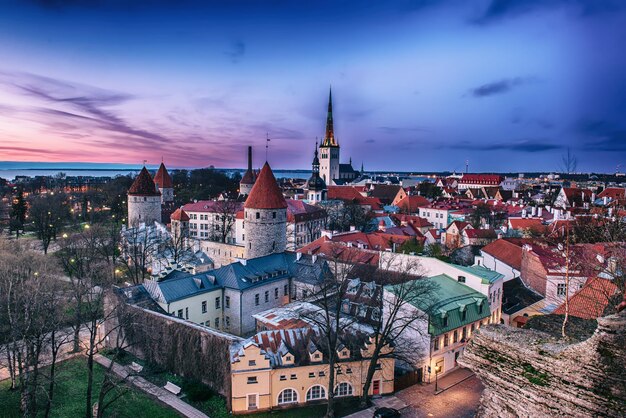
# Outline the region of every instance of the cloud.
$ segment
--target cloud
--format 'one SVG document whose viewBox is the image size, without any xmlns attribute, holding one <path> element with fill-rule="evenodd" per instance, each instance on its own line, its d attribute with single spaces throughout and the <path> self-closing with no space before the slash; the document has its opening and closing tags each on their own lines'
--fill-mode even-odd
<svg viewBox="0 0 626 418">
<path fill-rule="evenodd" d="M 491 0 L 474 22 L 478 24 L 486 24 L 504 19 L 505 18 L 514 17 L 543 10 L 564 9 L 574 13 L 576 16 L 587 17 L 609 12 L 614 12 L 624 8 L 624 2 L 620 0 Z"/>
<path fill-rule="evenodd" d="M 240 40 L 231 42 L 230 49 L 224 52 L 230 59 L 232 63 L 237 63 L 241 61 L 246 52 L 246 44 Z"/>
<path fill-rule="evenodd" d="M 423 132 L 428 132 L 429 130 L 428 128 L 419 126 L 415 127 L 394 127 L 384 126 L 380 126 L 376 128 L 386 134 L 393 135 L 397 135 L 406 133 Z"/>
<path fill-rule="evenodd" d="M 583 149 L 591 151 L 626 152 L 626 129 L 617 126 L 612 122 L 604 120 L 581 120 L 577 125 L 576 129 L 583 139 Z"/>
<path fill-rule="evenodd" d="M 537 79 L 530 77 L 514 77 L 516 78 L 503 79 L 498 81 L 485 84 L 472 89 L 470 91 L 471 96 L 478 98 L 486 97 L 499 94 L 504 94 L 521 85 L 534 82 Z"/>
<path fill-rule="evenodd" d="M 529 153 L 535 153 L 560 149 L 564 146 L 554 143 L 553 143 L 546 139 L 524 139 L 522 140 L 494 143 L 476 143 L 468 141 L 463 141 L 447 146 L 450 148 L 462 149 L 480 151 L 493 151 L 502 150 Z"/>
</svg>

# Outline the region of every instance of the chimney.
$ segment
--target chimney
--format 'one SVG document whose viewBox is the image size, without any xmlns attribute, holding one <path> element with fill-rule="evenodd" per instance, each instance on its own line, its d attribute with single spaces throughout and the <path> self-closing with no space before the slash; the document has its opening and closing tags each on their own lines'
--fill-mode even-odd
<svg viewBox="0 0 626 418">
<path fill-rule="evenodd" d="M 297 252 L 296 254 L 296 258 L 298 262 L 301 259 L 302 255 L 302 253 L 301 252 Z"/>
<path fill-rule="evenodd" d="M 531 217 L 535 217 L 537 213 L 537 207 L 535 206 L 534 205 L 531 209 Z"/>
<path fill-rule="evenodd" d="M 537 215 L 538 217 L 542 217 L 542 213 L 543 209 L 544 208 L 540 207 L 537 210 Z"/>
<path fill-rule="evenodd" d="M 250 146 L 248 146 L 248 168 L 246 168 L 250 171 L 252 171 L 252 147 Z"/>
<path fill-rule="evenodd" d="M 522 218 L 526 218 L 527 216 L 527 211 L 528 210 L 524 209 L 522 211 Z"/>
</svg>

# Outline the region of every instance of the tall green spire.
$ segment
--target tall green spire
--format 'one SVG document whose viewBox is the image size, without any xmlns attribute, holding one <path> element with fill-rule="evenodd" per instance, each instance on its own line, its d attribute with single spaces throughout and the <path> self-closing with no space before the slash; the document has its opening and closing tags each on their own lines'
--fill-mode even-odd
<svg viewBox="0 0 626 418">
<path fill-rule="evenodd" d="M 325 136 L 322 142 L 321 146 L 324 147 L 335 146 L 339 146 L 335 139 L 334 134 L 333 120 L 332 111 L 332 89 L 330 89 L 329 94 L 329 98 L 327 115 L 326 130 Z"/>
</svg>

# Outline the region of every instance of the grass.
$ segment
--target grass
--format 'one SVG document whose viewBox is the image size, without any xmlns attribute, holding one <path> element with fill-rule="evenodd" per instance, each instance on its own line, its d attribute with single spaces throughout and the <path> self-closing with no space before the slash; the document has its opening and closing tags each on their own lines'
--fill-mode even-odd
<svg viewBox="0 0 626 418">
<path fill-rule="evenodd" d="M 75 358 L 58 364 L 58 376 L 51 416 L 58 418 L 67 418 L 84 416 L 85 406 L 87 371 L 85 358 Z M 172 410 L 140 392 L 129 388 L 123 396 L 110 406 L 104 416 L 124 417 L 133 418 L 139 417 L 164 418 L 178 418 L 177 414 Z M 0 382 L 0 415 L 4 418 L 17 418 L 22 416 L 19 406 L 19 392 L 9 390 L 9 381 Z M 104 369 L 96 363 L 94 367 L 94 397 L 93 404 L 96 401 Z"/>
</svg>

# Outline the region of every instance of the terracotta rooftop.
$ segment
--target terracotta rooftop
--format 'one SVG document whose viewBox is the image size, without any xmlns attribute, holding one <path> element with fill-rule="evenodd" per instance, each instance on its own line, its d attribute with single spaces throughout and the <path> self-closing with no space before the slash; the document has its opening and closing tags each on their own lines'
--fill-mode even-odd
<svg viewBox="0 0 626 418">
<path fill-rule="evenodd" d="M 423 196 L 415 195 L 407 196 L 400 200 L 396 205 L 403 211 L 407 211 L 410 213 L 417 213 L 420 207 L 428 206 L 431 202 Z"/>
<path fill-rule="evenodd" d="M 595 319 L 603 315 L 607 306 L 611 301 L 612 297 L 619 292 L 618 287 L 608 279 L 596 278 L 590 278 L 583 287 L 569 299 L 569 314 L 573 316 L 585 319 Z M 556 309 L 553 313 L 562 315 L 566 312 L 565 303 Z"/>
<path fill-rule="evenodd" d="M 161 194 L 156 188 L 152 177 L 146 168 L 147 167 L 143 167 L 139 174 L 135 179 L 133 183 L 128 191 L 128 195 L 143 196 L 160 196 Z"/>
<path fill-rule="evenodd" d="M 154 182 L 158 188 L 173 188 L 173 184 L 172 179 L 163 163 L 163 161 L 160 165 L 158 170 L 154 178 Z"/>
<path fill-rule="evenodd" d="M 183 221 L 189 221 L 190 219 L 188 214 L 184 211 L 182 207 L 174 211 L 170 217 L 171 220 Z"/>
<path fill-rule="evenodd" d="M 245 202 L 244 208 L 265 209 L 284 209 L 288 207 L 280 188 L 277 183 L 269 164 L 266 162 L 260 172 L 250 193 Z"/>
<path fill-rule="evenodd" d="M 480 184 L 495 185 L 499 185 L 504 179 L 499 175 L 489 174 L 464 174 L 458 183 L 471 184 Z"/>
<path fill-rule="evenodd" d="M 504 239 L 498 239 L 483 247 L 481 251 L 482 251 L 492 256 L 498 260 L 518 271 L 521 271 L 522 249 L 522 243 L 520 242 L 516 243 L 510 240 Z"/>
</svg>

